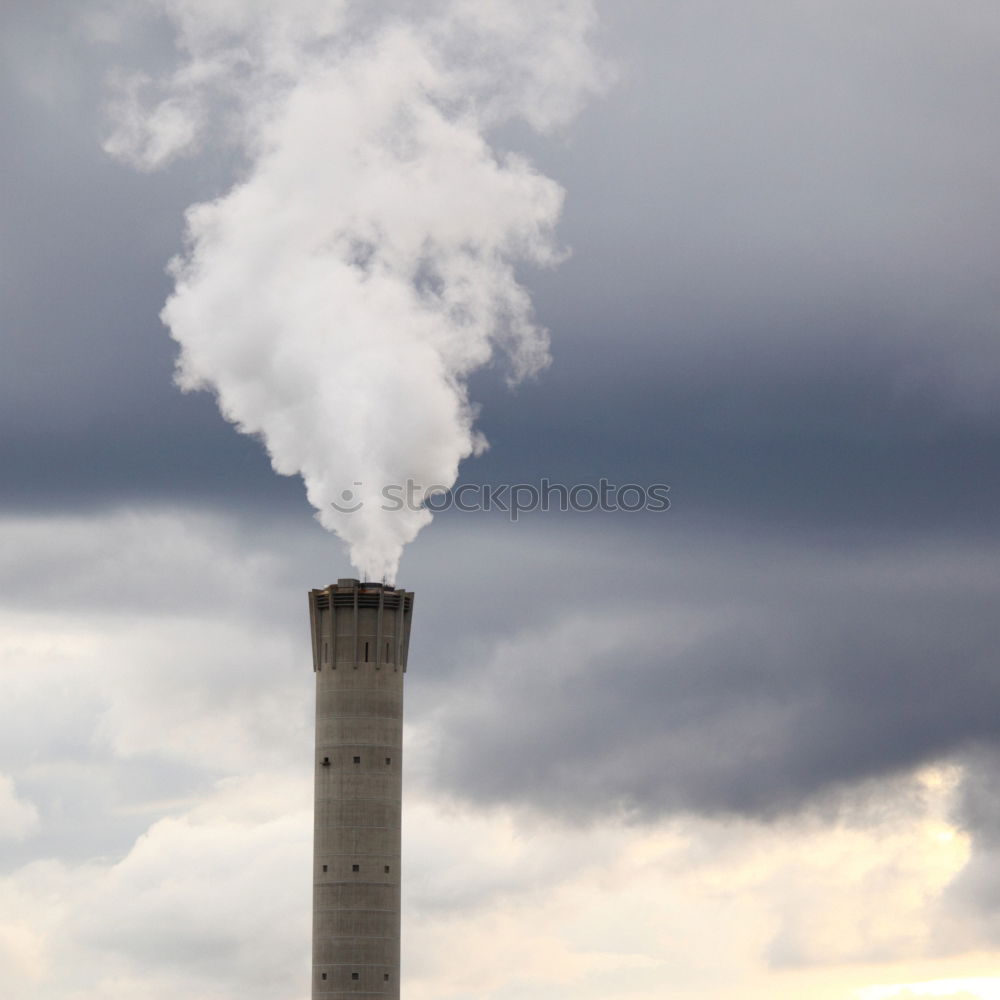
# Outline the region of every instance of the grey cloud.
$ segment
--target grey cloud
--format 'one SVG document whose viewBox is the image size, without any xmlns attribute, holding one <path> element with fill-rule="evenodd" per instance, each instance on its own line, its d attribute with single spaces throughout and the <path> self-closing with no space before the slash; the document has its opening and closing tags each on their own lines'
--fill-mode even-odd
<svg viewBox="0 0 1000 1000">
<path fill-rule="evenodd" d="M 1000 692 L 994 663 L 999 629 L 989 611 L 997 595 L 989 559 L 983 552 L 909 547 L 896 550 L 835 552 L 741 544 L 728 552 L 721 541 L 699 538 L 697 553 L 673 551 L 666 540 L 655 576 L 644 573 L 650 557 L 635 556 L 636 538 L 616 553 L 609 535 L 592 541 L 591 563 L 608 560 L 588 578 L 561 575 L 555 562 L 547 579 L 523 581 L 524 594 L 508 600 L 544 607 L 548 622 L 512 610 L 507 620 L 520 622 L 491 642 L 456 647 L 463 661 L 423 699 L 439 741 L 432 769 L 444 788 L 479 802 L 517 802 L 570 815 L 597 817 L 613 806 L 641 818 L 688 810 L 766 815 L 800 807 L 822 792 L 878 775 L 889 775 L 952 753 L 974 739 L 996 741 L 1000 733 L 992 706 Z"/>
<path fill-rule="evenodd" d="M 972 837 L 969 861 L 949 886 L 943 898 L 945 906 L 941 915 L 939 937 L 946 944 L 956 939 L 968 941 L 979 947 L 995 947 L 1000 940 L 1000 779 L 998 775 L 1000 751 L 994 742 L 980 741 L 961 758 L 963 771 L 953 820 Z"/>
<path fill-rule="evenodd" d="M 975 833 L 978 842 L 992 849 L 1000 849 L 1000 752 L 995 748 L 980 746 L 966 756 L 960 803 L 956 817 L 965 828 Z M 1000 910 L 1000 894 L 996 902 Z"/>
<path fill-rule="evenodd" d="M 635 479 L 670 483 L 673 509 L 655 518 L 441 516 L 407 551 L 399 581 L 418 592 L 407 696 L 411 788 L 583 822 L 620 810 L 641 821 L 686 812 L 766 817 L 863 798 L 876 811 L 888 777 L 944 756 L 968 764 L 957 820 L 973 838 L 972 860 L 948 893 L 938 944 L 1000 941 L 997 622 L 998 446 L 997 234 L 995 92 L 998 14 L 994 3 L 967 1 L 960 16 L 930 0 L 726 3 L 603 3 L 603 47 L 620 62 L 620 82 L 565 135 L 546 141 L 512 130 L 500 137 L 568 189 L 562 238 L 574 252 L 556 271 L 528 274 L 538 316 L 553 332 L 554 366 L 512 396 L 490 370 L 472 386 L 492 450 L 463 466 L 462 481 Z M 76 660 L 4 663 L 32 689 L 7 689 L 0 748 L 19 795 L 39 808 L 41 827 L 4 852 L 12 865 L 32 857 L 120 857 L 172 798 L 201 797 L 213 780 L 263 759 L 287 776 L 308 753 L 309 666 L 304 591 L 349 573 L 341 548 L 312 523 L 298 481 L 273 476 L 261 447 L 226 427 L 209 395 L 182 396 L 171 383 L 174 348 L 157 316 L 171 284 L 162 269 L 181 244 L 183 207 L 219 192 L 240 166 L 224 157 L 179 164 L 160 177 L 134 175 L 100 153 L 107 70 L 162 65 L 170 46 L 155 24 L 132 22 L 101 41 L 67 28 L 71 12 L 104 5 L 18 2 L 3 5 L 4 60 L 0 296 L 0 501 L 9 513 L 80 515 L 78 531 L 1 536 L 0 577 L 6 614 L 48 613 L 124 636 L 89 686 Z M 173 934 L 158 948 L 163 921 L 181 919 L 157 890 L 189 855 L 164 837 L 144 896 L 128 878 L 107 898 L 98 947 L 140 970 L 137 989 L 177 995 L 167 977 L 198 943 Z M 161 548 L 109 526 L 103 512 L 123 504 L 180 511 Z M 270 933 L 266 925 L 240 924 L 198 954 L 210 981 L 241 964 L 232 941 Z M 305 968 L 296 927 L 284 942 L 280 969 Z M 207 734 L 226 726 L 240 738 L 215 750 Z M 268 973 L 250 960 L 248 981 Z"/>
<path fill-rule="evenodd" d="M 499 390 L 499 372 L 487 372 L 473 387 L 494 451 L 463 466 L 467 477 L 515 477 L 523 471 L 665 475 L 692 509 L 795 516 L 815 526 L 833 513 L 887 526 L 891 512 L 929 511 L 929 521 L 974 527 L 998 509 L 991 456 L 996 448 L 996 212 L 988 168 L 999 152 L 991 115 L 993 8 L 972 3 L 961 19 L 941 18 L 936 4 L 744 5 L 739 13 L 701 4 L 604 6 L 603 46 L 620 64 L 618 84 L 564 138 L 543 141 L 520 132 L 501 137 L 510 147 L 526 150 L 569 191 L 562 235 L 575 254 L 553 272 L 529 274 L 539 317 L 553 332 L 555 364 L 514 397 Z M 170 383 L 174 347 L 156 317 L 170 287 L 162 267 L 180 247 L 183 207 L 217 193 L 239 165 L 223 158 L 181 164 L 164 177 L 136 176 L 105 158 L 99 148 L 110 67 L 159 67 L 171 52 L 164 26 L 138 18 L 125 22 L 117 40 L 93 41 L 62 6 L 10 5 L 6 34 L 26 52 L 55 47 L 70 96 L 46 101 L 17 79 L 18 61 L 7 62 L 5 169 L 3 303 L 1 494 L 8 505 L 60 508 L 121 497 L 188 498 L 291 511 L 302 487 L 273 475 L 259 446 L 225 426 L 207 395 L 182 397 Z M 847 482 L 857 483 L 850 503 L 823 503 Z"/>
</svg>

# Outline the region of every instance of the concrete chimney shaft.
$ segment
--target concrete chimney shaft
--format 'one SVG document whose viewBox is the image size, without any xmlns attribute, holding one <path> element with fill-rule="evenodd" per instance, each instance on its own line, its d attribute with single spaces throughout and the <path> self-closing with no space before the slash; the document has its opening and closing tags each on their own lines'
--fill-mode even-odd
<svg viewBox="0 0 1000 1000">
<path fill-rule="evenodd" d="M 309 592 L 316 694 L 312 997 L 316 1000 L 356 1000 L 360 995 L 381 1000 L 400 1000 L 400 926 L 401 792 L 403 685 L 408 650 L 413 593 L 380 584 L 341 578 L 336 585 Z"/>
</svg>

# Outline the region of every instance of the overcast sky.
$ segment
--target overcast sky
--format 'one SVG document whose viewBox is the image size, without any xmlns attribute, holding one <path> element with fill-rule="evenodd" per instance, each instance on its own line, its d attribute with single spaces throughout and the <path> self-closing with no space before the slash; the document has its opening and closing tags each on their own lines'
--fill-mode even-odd
<svg viewBox="0 0 1000 1000">
<path fill-rule="evenodd" d="M 669 484 L 669 511 L 440 514 L 404 551 L 398 581 L 417 593 L 407 685 L 403 994 L 410 1000 L 871 1000 L 1000 998 L 1000 530 L 1000 249 L 999 8 L 983 0 L 623 0 L 598 3 L 583 64 L 552 48 L 548 98 L 579 69 L 579 103 L 542 122 L 528 110 L 487 124 L 497 162 L 516 152 L 564 190 L 556 266 L 514 265 L 551 342 L 551 365 L 511 389 L 502 355 L 471 374 L 468 391 L 490 449 L 462 462 L 459 483 Z M 263 445 L 225 421 L 211 392 L 182 393 L 173 381 L 179 346 L 158 316 L 175 286 L 167 262 L 185 248 L 185 209 L 220 198 L 253 173 L 253 153 L 231 138 L 249 112 L 230 94 L 215 94 L 225 126 L 150 170 L 111 154 L 127 80 L 162 80 L 185 64 L 176 33 L 183 13 L 229 27 L 270 5 L 241 0 L 196 5 L 164 0 L 7 0 L 1 12 L 0 421 L 0 981 L 11 1000 L 305 1000 L 308 990 L 313 708 L 305 591 L 353 574 L 343 543 L 315 520 L 300 477 L 275 475 Z M 585 2 L 483 1 L 479 9 L 532 22 L 540 9 L 586 20 Z M 421 42 L 425 6 L 402 0 L 385 6 Z M 502 104 L 511 84 L 487 63 L 477 85 Z M 306 19 L 316 0 L 288 0 L 281 8 Z"/>
</svg>

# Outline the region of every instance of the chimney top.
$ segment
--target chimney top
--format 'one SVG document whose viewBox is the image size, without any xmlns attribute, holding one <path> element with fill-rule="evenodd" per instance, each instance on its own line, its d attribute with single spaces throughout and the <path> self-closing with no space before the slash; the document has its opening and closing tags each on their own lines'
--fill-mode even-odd
<svg viewBox="0 0 1000 1000">
<path fill-rule="evenodd" d="M 336 589 L 341 590 L 352 590 L 359 589 L 366 590 L 379 589 L 387 591 L 394 591 L 398 589 L 390 585 L 375 581 L 360 581 L 355 578 L 341 578 L 337 580 Z"/>
</svg>

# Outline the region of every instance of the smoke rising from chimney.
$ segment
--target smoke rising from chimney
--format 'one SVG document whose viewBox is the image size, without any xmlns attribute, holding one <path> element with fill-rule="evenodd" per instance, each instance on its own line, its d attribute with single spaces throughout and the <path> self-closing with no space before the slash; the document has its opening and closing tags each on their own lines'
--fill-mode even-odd
<svg viewBox="0 0 1000 1000">
<path fill-rule="evenodd" d="M 514 273 L 518 264 L 551 265 L 561 256 L 552 239 L 564 192 L 521 156 L 497 154 L 486 141 L 490 129 L 516 119 L 542 132 L 567 122 L 601 82 L 601 71 L 586 41 L 595 17 L 589 0 L 465 0 L 382 5 L 376 21 L 361 3 L 330 0 L 163 1 L 160 6 L 176 32 L 179 66 L 164 79 L 121 75 L 112 109 L 115 125 L 105 149 L 148 171 L 219 140 L 236 145 L 246 159 L 242 179 L 222 196 L 187 210 L 187 249 L 170 264 L 176 286 L 161 315 L 180 347 L 176 377 L 181 388 L 213 390 L 223 414 L 244 433 L 261 437 L 277 473 L 301 475 L 320 522 L 344 540 L 362 578 L 393 580 L 402 549 L 432 517 L 427 510 L 384 511 L 380 490 L 391 483 L 454 485 L 460 461 L 487 446 L 476 430 L 465 379 L 501 351 L 509 361 L 511 382 L 540 371 L 549 361 L 547 332 L 534 321 L 530 300 Z"/>
</svg>

